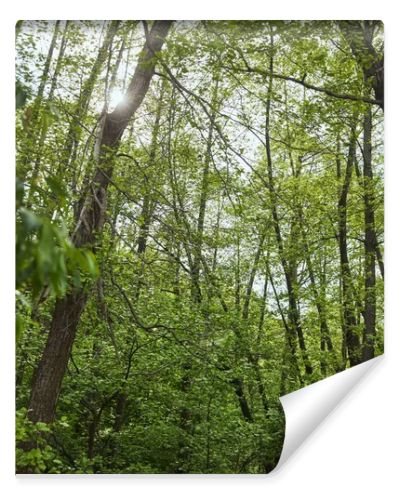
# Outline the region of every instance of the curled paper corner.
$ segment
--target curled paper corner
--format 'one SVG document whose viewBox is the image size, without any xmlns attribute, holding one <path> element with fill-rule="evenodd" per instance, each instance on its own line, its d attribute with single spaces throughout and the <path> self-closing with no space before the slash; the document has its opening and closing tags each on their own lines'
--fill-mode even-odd
<svg viewBox="0 0 400 500">
<path fill-rule="evenodd" d="M 277 473 L 310 435 L 357 385 L 383 358 L 382 355 L 320 381 L 281 397 L 280 400 L 284 409 L 286 422 L 285 437 L 281 456 L 277 465 L 272 473 Z"/>
</svg>

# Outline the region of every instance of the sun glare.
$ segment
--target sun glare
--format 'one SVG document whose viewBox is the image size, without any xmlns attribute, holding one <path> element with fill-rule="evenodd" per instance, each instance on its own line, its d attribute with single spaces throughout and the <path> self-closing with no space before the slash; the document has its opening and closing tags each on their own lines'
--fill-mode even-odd
<svg viewBox="0 0 400 500">
<path fill-rule="evenodd" d="M 123 101 L 124 97 L 124 94 L 119 90 L 117 89 L 112 91 L 110 98 L 109 106 L 110 110 L 112 110 L 119 104 Z"/>
</svg>

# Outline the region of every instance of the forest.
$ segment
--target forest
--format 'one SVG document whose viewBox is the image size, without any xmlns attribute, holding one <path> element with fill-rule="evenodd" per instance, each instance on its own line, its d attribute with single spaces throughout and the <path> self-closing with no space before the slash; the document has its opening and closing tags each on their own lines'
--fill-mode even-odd
<svg viewBox="0 0 400 500">
<path fill-rule="evenodd" d="M 142 474 L 147 473 L 266 474 L 278 463 L 285 435 L 285 418 L 279 397 L 375 357 L 383 353 L 384 224 L 383 169 L 384 74 L 383 25 L 378 21 L 18 21 L 16 31 L 16 473 L 56 474 L 105 473 Z"/>
</svg>

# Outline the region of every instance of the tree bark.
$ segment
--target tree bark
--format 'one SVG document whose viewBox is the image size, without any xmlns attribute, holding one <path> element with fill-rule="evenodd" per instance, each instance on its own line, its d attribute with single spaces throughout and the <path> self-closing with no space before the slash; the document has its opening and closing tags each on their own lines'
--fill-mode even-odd
<svg viewBox="0 0 400 500">
<path fill-rule="evenodd" d="M 60 390 L 63 377 L 67 366 L 80 316 L 85 306 L 87 297 L 86 292 L 82 291 L 79 293 L 66 295 L 64 298 L 57 300 L 53 314 L 51 326 L 46 345 L 32 381 L 32 388 L 29 406 L 29 417 L 34 423 L 39 421 L 48 423 L 54 420 L 56 404 Z"/>
<path fill-rule="evenodd" d="M 361 359 L 360 346 L 360 342 L 357 331 L 357 323 L 354 308 L 354 304 L 352 291 L 351 274 L 347 248 L 347 202 L 355 156 L 355 133 L 352 129 L 351 134 L 349 149 L 343 183 L 339 193 L 338 210 L 338 236 L 341 274 L 343 311 L 344 351 L 348 356 L 350 362 L 350 366 L 354 366 L 360 363 Z M 337 153 L 337 175 L 339 180 L 341 180 L 341 171 L 339 154 L 339 150 Z"/>
<path fill-rule="evenodd" d="M 375 226 L 374 203 L 374 193 L 372 163 L 372 150 L 371 146 L 372 136 L 372 115 L 371 110 L 369 107 L 364 114 L 363 167 L 364 191 L 364 214 L 365 226 L 364 249 L 365 270 L 364 281 L 364 289 L 365 295 L 363 344 L 362 349 L 362 356 L 363 362 L 374 357 L 374 348 L 376 332 L 376 272 L 375 268 L 376 264 L 376 239 Z"/>
<path fill-rule="evenodd" d="M 100 155 L 98 167 L 85 200 L 72 238 L 75 245 L 79 247 L 86 247 L 95 250 L 95 245 L 103 228 L 107 197 L 107 188 L 112 175 L 112 158 L 118 148 L 121 137 L 130 119 L 142 103 L 148 89 L 155 70 L 156 59 L 155 54 L 160 51 L 173 21 L 155 21 L 140 56 L 135 72 L 129 86 L 123 103 L 120 103 L 112 113 L 106 115 L 104 125 L 100 139 Z M 56 406 L 62 381 L 67 365 L 81 314 L 86 304 L 87 294 L 84 289 L 69 291 L 65 297 L 56 301 L 53 319 L 46 345 L 34 377 L 29 407 L 29 418 L 34 422 L 41 421 L 49 423 L 54 420 Z"/>
</svg>

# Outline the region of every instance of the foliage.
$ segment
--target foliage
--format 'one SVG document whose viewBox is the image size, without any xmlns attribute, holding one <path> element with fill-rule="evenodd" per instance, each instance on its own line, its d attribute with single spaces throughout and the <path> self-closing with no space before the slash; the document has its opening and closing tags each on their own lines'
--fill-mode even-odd
<svg viewBox="0 0 400 500">
<path fill-rule="evenodd" d="M 383 352 L 383 113 L 373 91 L 374 79 L 367 79 L 340 26 L 336 22 L 228 21 L 175 22 L 157 59 L 157 68 L 146 96 L 115 149 L 107 150 L 105 165 L 98 147 L 104 114 L 115 109 L 127 89 L 145 37 L 142 23 L 120 22 L 111 43 L 100 51 L 111 25 L 107 22 L 62 22 L 49 58 L 55 23 L 23 21 L 17 37 L 17 227 L 17 470 L 61 473 L 263 473 L 271 471 L 280 457 L 284 436 L 284 415 L 278 397 L 360 362 L 373 325 L 373 356 Z M 57 303 L 80 292 L 87 297 L 62 383 L 54 423 L 33 422 L 27 417 L 34 370 L 42 358 Z M 97 208 L 104 211 L 104 221 L 83 246 L 75 236 L 76 227 L 95 219 Z M 372 45 L 378 58 L 382 48 L 381 25 L 374 26 Z M 368 169 L 366 123 L 371 110 L 371 173 Z M 107 187 L 99 190 L 100 175 L 108 175 Z M 350 341 L 359 342 L 353 353 Z M 49 59 L 49 73 L 42 70 Z"/>
</svg>

